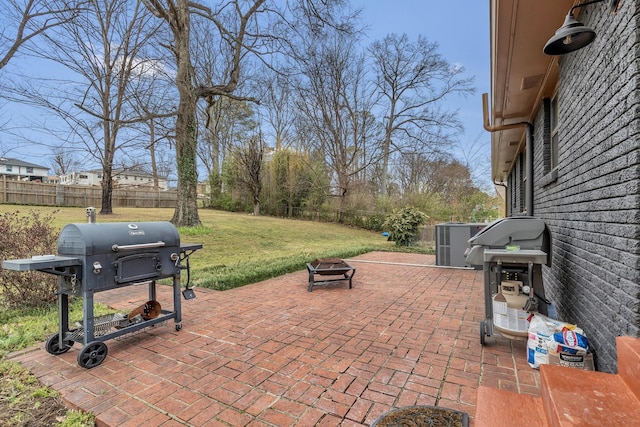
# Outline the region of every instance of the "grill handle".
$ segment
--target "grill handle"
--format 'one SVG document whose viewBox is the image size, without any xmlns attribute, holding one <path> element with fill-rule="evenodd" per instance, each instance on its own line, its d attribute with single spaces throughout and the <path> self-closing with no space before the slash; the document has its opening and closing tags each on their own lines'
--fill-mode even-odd
<svg viewBox="0 0 640 427">
<path fill-rule="evenodd" d="M 120 251 L 131 250 L 137 250 L 141 249 L 156 248 L 165 246 L 165 242 L 161 241 L 151 243 L 138 244 L 130 245 L 120 245 L 114 244 L 112 247 L 112 251 L 116 252 Z"/>
</svg>

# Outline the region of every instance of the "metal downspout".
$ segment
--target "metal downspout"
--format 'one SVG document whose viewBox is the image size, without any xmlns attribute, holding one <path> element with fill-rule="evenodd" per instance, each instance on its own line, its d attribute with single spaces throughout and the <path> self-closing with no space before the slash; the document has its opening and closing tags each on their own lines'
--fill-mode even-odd
<svg viewBox="0 0 640 427">
<path fill-rule="evenodd" d="M 529 122 L 524 121 L 510 124 L 495 126 L 490 125 L 488 109 L 488 93 L 482 93 L 483 111 L 483 125 L 485 130 L 492 133 L 498 131 L 506 130 L 526 126 L 526 162 L 527 171 L 526 172 L 527 186 L 525 198 L 525 207 L 529 216 L 533 216 L 533 133 L 533 125 Z M 494 180 L 494 185 L 503 185 L 505 184 L 496 183 Z"/>
<path fill-rule="evenodd" d="M 534 216 L 533 207 L 533 167 L 534 163 L 533 158 L 533 127 L 531 123 L 527 123 L 526 132 L 526 148 L 525 146 L 526 154 L 526 172 L 527 186 L 525 198 L 525 205 L 526 211 L 528 216 Z"/>
</svg>

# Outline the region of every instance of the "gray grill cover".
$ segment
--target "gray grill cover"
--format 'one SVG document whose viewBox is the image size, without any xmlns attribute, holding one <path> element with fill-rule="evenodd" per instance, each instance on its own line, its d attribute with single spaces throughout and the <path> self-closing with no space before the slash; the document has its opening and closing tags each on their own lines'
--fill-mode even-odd
<svg viewBox="0 0 640 427">
<path fill-rule="evenodd" d="M 504 249 L 509 245 L 514 245 L 519 246 L 521 250 L 538 250 L 547 253 L 547 265 L 551 266 L 551 234 L 549 229 L 543 220 L 539 218 L 527 216 L 509 217 L 497 220 L 491 223 L 484 228 L 477 234 L 469 239 L 470 248 L 465 254 L 467 263 L 474 265 L 482 265 L 484 261 L 484 249 Z"/>
<path fill-rule="evenodd" d="M 479 245 L 491 248 L 503 248 L 508 245 L 517 245 L 524 249 L 545 250 L 545 247 L 548 243 L 548 230 L 543 220 L 539 218 L 523 216 L 524 217 L 510 217 L 497 220 L 483 228 L 479 233 L 472 237 L 468 241 L 470 245 Z"/>
</svg>

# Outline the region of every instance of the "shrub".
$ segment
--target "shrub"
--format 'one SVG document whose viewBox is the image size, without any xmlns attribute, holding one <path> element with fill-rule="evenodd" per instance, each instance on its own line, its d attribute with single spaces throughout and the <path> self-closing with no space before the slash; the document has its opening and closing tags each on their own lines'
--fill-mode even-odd
<svg viewBox="0 0 640 427">
<path fill-rule="evenodd" d="M 234 199 L 230 194 L 225 193 L 221 193 L 217 198 L 211 201 L 211 206 L 213 209 L 217 209 L 229 212 L 252 212 L 253 207 L 239 200 Z"/>
<path fill-rule="evenodd" d="M 32 211 L 28 214 L 21 216 L 19 211 L 5 213 L 0 215 L 0 258 L 4 260 L 30 258 L 34 255 L 56 254 L 57 245 L 57 234 L 51 223 L 55 210 L 51 215 L 43 216 L 37 211 Z M 56 276 L 39 272 L 19 272 L 11 270 L 0 269 L 0 284 L 1 288 L 0 301 L 5 307 L 13 308 L 37 307 L 52 304 L 56 299 L 55 292 L 57 288 Z"/>
<path fill-rule="evenodd" d="M 363 228 L 373 231 L 383 231 L 384 229 L 385 218 L 385 214 L 379 213 L 373 213 L 367 217 L 366 221 Z"/>
<path fill-rule="evenodd" d="M 422 212 L 412 207 L 405 207 L 399 211 L 395 211 L 387 217 L 383 225 L 385 229 L 389 232 L 389 241 L 395 241 L 396 246 L 410 246 L 416 239 L 419 233 L 419 228 L 428 218 L 428 216 Z"/>
</svg>

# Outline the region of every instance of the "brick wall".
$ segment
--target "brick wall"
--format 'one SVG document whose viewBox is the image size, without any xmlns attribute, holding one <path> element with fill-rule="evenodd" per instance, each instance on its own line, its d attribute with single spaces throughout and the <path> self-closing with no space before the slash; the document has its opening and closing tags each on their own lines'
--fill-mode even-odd
<svg viewBox="0 0 640 427">
<path fill-rule="evenodd" d="M 584 329 L 595 352 L 599 371 L 616 372 L 616 356 L 615 337 L 621 335 L 640 336 L 640 34 L 639 2 L 623 2 L 621 9 L 616 15 L 611 15 L 603 3 L 584 7 L 577 19 L 594 29 L 598 35 L 594 43 L 583 49 L 560 57 L 560 82 L 558 88 L 560 130 L 557 178 L 545 171 L 544 163 L 546 154 L 544 145 L 545 121 L 544 105 L 538 113 L 534 125 L 534 215 L 545 220 L 550 227 L 553 239 L 552 266 L 543 271 L 545 292 L 557 307 L 559 319 L 575 323 Z"/>
</svg>

